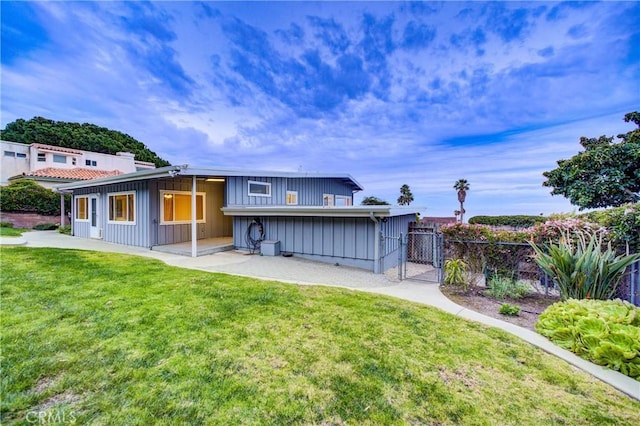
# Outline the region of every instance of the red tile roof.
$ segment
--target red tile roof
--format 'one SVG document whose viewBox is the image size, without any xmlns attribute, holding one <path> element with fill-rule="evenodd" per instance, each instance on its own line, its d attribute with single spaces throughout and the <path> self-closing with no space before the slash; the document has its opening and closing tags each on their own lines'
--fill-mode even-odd
<svg viewBox="0 0 640 426">
<path fill-rule="evenodd" d="M 25 173 L 25 176 L 42 177 L 76 180 L 87 180 L 120 175 L 124 173 L 117 170 L 110 171 L 96 170 L 80 168 L 69 169 L 51 168 L 44 168 L 31 172 Z"/>
<path fill-rule="evenodd" d="M 30 145 L 30 146 L 35 148 L 39 150 L 50 151 L 60 152 L 73 153 L 81 155 L 83 151 L 71 148 L 62 147 L 43 144 L 38 143 L 34 143 Z"/>
</svg>

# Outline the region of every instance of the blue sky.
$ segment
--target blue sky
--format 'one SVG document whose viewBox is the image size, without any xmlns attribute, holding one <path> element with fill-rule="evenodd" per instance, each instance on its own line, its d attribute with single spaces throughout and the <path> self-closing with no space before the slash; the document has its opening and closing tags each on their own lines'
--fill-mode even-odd
<svg viewBox="0 0 640 426">
<path fill-rule="evenodd" d="M 562 197 L 549 195 L 541 172 L 555 168 L 557 160 L 570 157 L 580 151 L 579 136 L 618 135 L 634 128 L 622 120 L 625 113 L 640 109 L 640 3 L 634 2 L 447 2 L 439 3 L 363 2 L 1 2 L 2 29 L 1 124 L 39 116 L 65 121 L 91 123 L 128 133 L 172 163 L 204 167 L 225 167 L 293 171 L 351 173 L 366 189 L 355 200 L 372 194 L 395 204 L 401 184 L 409 184 L 417 205 L 426 207 L 425 215 L 451 216 L 458 205 L 453 183 L 461 177 L 471 184 L 466 205 L 467 217 L 483 214 L 547 214 L 575 209 Z"/>
</svg>

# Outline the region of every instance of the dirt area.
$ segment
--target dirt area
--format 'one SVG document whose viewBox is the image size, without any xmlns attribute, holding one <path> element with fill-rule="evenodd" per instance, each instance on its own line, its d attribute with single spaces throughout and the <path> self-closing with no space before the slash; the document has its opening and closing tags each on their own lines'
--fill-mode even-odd
<svg viewBox="0 0 640 426">
<path fill-rule="evenodd" d="M 539 316 L 548 306 L 560 300 L 558 296 L 545 296 L 544 294 L 534 293 L 521 299 L 511 299 L 499 300 L 485 294 L 487 287 L 473 287 L 466 293 L 462 293 L 453 287 L 441 286 L 442 293 L 456 303 L 460 305 L 488 316 L 503 320 L 510 323 L 533 330 Z M 503 303 L 507 303 L 520 307 L 520 312 L 518 316 L 511 316 L 503 315 L 498 312 L 500 307 Z"/>
</svg>

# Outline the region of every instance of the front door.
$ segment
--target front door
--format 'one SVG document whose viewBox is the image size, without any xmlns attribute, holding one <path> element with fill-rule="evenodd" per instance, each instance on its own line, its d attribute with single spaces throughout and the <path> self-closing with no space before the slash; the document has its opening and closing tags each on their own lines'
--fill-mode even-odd
<svg viewBox="0 0 640 426">
<path fill-rule="evenodd" d="M 91 195 L 89 198 L 89 206 L 90 228 L 90 238 L 103 238 L 100 231 L 99 210 L 99 199 L 97 195 Z"/>
</svg>

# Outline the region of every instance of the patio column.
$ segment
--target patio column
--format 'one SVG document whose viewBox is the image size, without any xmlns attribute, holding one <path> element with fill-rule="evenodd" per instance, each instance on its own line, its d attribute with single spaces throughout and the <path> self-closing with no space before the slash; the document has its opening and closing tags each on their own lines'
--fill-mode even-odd
<svg viewBox="0 0 640 426">
<path fill-rule="evenodd" d="M 196 201 L 196 177 L 194 174 L 192 177 L 191 209 L 192 214 L 191 217 L 192 228 L 191 243 L 191 257 L 197 257 L 197 224 Z"/>
<path fill-rule="evenodd" d="M 64 193 L 60 193 L 60 203 L 61 215 L 60 219 L 61 221 L 60 226 L 65 226 L 65 212 Z"/>
</svg>

